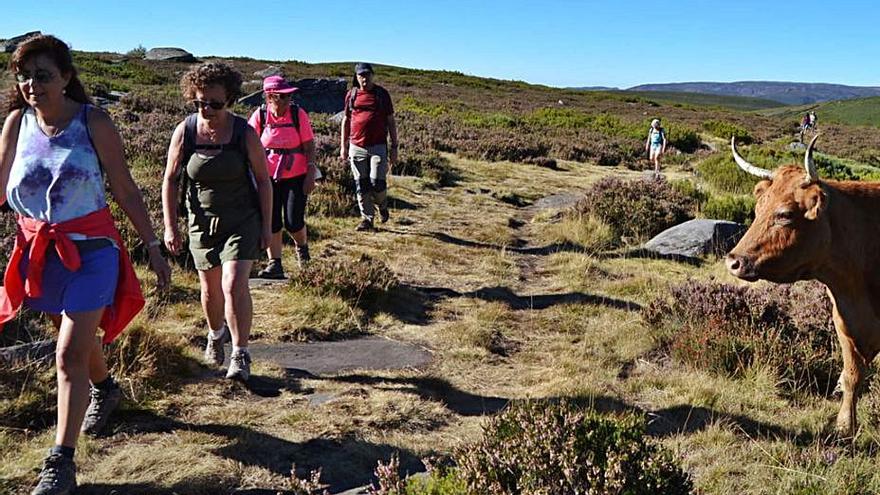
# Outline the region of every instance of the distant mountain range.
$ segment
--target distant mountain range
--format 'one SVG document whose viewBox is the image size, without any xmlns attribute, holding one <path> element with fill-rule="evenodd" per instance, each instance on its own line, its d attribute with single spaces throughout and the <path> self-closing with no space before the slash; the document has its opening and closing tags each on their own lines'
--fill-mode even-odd
<svg viewBox="0 0 880 495">
<path fill-rule="evenodd" d="M 842 100 L 875 96 L 880 96 L 880 87 L 867 87 L 820 83 L 808 83 L 761 81 L 742 81 L 729 83 L 709 82 L 695 82 L 639 85 L 626 90 L 629 91 L 653 91 L 698 93 L 731 96 L 740 96 L 758 98 L 776 101 L 788 105 L 802 105 L 837 100 Z"/>
</svg>

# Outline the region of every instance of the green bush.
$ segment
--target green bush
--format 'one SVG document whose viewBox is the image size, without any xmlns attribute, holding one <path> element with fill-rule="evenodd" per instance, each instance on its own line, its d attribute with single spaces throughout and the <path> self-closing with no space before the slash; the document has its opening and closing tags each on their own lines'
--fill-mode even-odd
<svg viewBox="0 0 880 495">
<path fill-rule="evenodd" d="M 697 172 L 708 184 L 718 191 L 733 194 L 750 194 L 759 180 L 758 178 L 745 172 L 738 167 L 730 153 L 718 153 L 707 158 L 697 165 Z"/>
<path fill-rule="evenodd" d="M 742 127 L 729 122 L 717 120 L 708 120 L 703 123 L 703 128 L 708 132 L 714 136 L 729 141 L 731 137 L 735 137 L 738 144 L 751 144 L 754 140 L 749 131 Z"/>
<path fill-rule="evenodd" d="M 699 149 L 701 142 L 698 133 L 689 127 L 674 124 L 669 126 L 667 130 L 668 134 L 667 137 L 668 145 L 675 148 L 684 153 L 692 153 Z"/>
<path fill-rule="evenodd" d="M 723 196 L 713 196 L 709 198 L 703 206 L 701 212 L 703 217 L 711 219 L 726 220 L 744 224 L 750 224 L 754 219 L 754 215 L 755 199 L 751 196 L 739 196 L 725 195 Z"/>
<path fill-rule="evenodd" d="M 524 494 L 565 495 L 581 493 L 647 495 L 660 494 L 670 495 L 691 493 L 693 487 L 688 475 L 672 459 L 671 455 L 646 439 L 644 419 L 635 416 L 615 417 L 604 416 L 564 401 L 560 403 L 528 402 L 513 405 L 494 418 L 484 427 L 483 437 L 476 444 L 463 448 L 455 457 L 459 472 L 470 494 Z"/>
<path fill-rule="evenodd" d="M 551 127 L 574 129 L 586 128 L 590 126 L 593 120 L 590 116 L 579 110 L 571 108 L 562 108 L 555 107 L 551 108 L 542 108 L 534 111 L 525 118 L 526 123 L 539 128 Z"/>
<path fill-rule="evenodd" d="M 668 228 L 693 218 L 698 204 L 697 200 L 684 194 L 663 179 L 656 180 L 650 179 L 626 181 L 616 177 L 605 177 L 594 184 L 586 193 L 575 209 L 577 213 L 587 216 L 594 216 L 610 227 L 617 242 L 627 237 L 637 240 L 651 237 Z"/>
</svg>

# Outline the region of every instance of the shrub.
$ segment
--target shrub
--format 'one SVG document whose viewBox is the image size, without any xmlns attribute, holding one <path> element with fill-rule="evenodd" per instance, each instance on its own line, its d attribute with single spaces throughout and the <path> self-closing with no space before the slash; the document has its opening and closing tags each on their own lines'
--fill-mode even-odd
<svg viewBox="0 0 880 495">
<path fill-rule="evenodd" d="M 729 122 L 717 120 L 708 120 L 703 123 L 703 128 L 708 132 L 714 136 L 729 141 L 731 137 L 735 137 L 737 143 L 744 144 L 751 144 L 754 140 L 748 130 L 738 125 Z"/>
<path fill-rule="evenodd" d="M 424 154 L 416 154 L 407 156 L 397 164 L 394 171 L 401 175 L 415 176 L 429 179 L 439 187 L 447 187 L 455 185 L 457 181 L 460 177 L 456 170 L 451 166 L 448 159 L 435 152 Z"/>
<path fill-rule="evenodd" d="M 701 213 L 704 218 L 726 220 L 744 224 L 751 224 L 754 218 L 755 199 L 751 196 L 734 196 L 726 195 L 724 196 L 713 196 L 708 199 L 702 209 Z"/>
<path fill-rule="evenodd" d="M 505 137 L 496 137 L 492 139 L 483 140 L 476 144 L 476 148 L 477 158 L 493 162 L 502 161 L 508 161 L 522 163 L 529 159 L 543 157 L 549 153 L 549 146 L 543 142 L 531 141 L 524 137 L 520 136 L 507 136 Z"/>
<path fill-rule="evenodd" d="M 624 493 L 634 495 L 691 493 L 692 484 L 686 472 L 674 463 L 670 454 L 646 440 L 644 419 L 633 416 L 619 418 L 603 416 L 591 410 L 583 410 L 564 401 L 560 403 L 527 402 L 513 405 L 485 425 L 482 439 L 474 445 L 463 448 L 455 457 L 461 478 L 465 481 L 469 493 L 480 494 L 491 493 L 561 495 L 576 493 Z"/>
<path fill-rule="evenodd" d="M 693 218 L 697 203 L 694 199 L 683 194 L 668 182 L 662 179 L 656 180 L 650 179 L 626 181 L 616 177 L 605 177 L 593 185 L 576 207 L 576 211 L 583 215 L 594 216 L 610 227 L 616 240 L 627 238 L 640 239 L 650 237 L 668 228 Z"/>
<path fill-rule="evenodd" d="M 545 157 L 536 157 L 534 158 L 527 158 L 524 162 L 528 164 L 536 165 L 540 167 L 547 168 L 553 170 L 558 170 L 558 164 L 556 160 L 551 158 Z"/>
<path fill-rule="evenodd" d="M 673 147 L 684 153 L 692 153 L 699 149 L 701 142 L 698 133 L 690 128 L 678 125 L 672 125 L 667 129 L 668 133 L 667 140 L 669 146 Z"/>
<path fill-rule="evenodd" d="M 399 282 L 395 275 L 383 262 L 362 254 L 359 258 L 351 260 L 342 260 L 314 261 L 291 277 L 291 284 L 299 288 L 313 290 L 320 294 L 337 296 L 351 304 L 366 310 L 375 310 L 386 301 L 387 294 L 399 286 Z"/>
<path fill-rule="evenodd" d="M 697 171 L 702 178 L 715 189 L 719 191 L 734 194 L 750 194 L 759 180 L 758 178 L 743 171 L 736 164 L 732 156 L 728 153 L 720 153 L 709 157 L 698 164 Z"/>
<path fill-rule="evenodd" d="M 736 377 L 753 365 L 769 366 L 776 371 L 785 389 L 792 391 L 804 390 L 815 393 L 827 393 L 834 388 L 841 363 L 831 316 L 831 305 L 820 283 L 807 283 L 792 285 L 775 285 L 764 288 L 747 288 L 712 282 L 691 281 L 671 288 L 669 297 L 660 297 L 644 309 L 642 315 L 645 321 L 656 330 L 656 340 L 677 360 L 695 367 Z"/>
</svg>

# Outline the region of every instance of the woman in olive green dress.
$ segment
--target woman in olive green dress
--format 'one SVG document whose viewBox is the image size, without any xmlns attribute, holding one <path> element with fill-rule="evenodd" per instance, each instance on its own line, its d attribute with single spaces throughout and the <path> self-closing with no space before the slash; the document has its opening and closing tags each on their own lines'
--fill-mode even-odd
<svg viewBox="0 0 880 495">
<path fill-rule="evenodd" d="M 171 139 L 162 190 L 166 247 L 175 255 L 181 251 L 182 241 L 177 222 L 180 204 L 186 209 L 189 234 L 189 247 L 199 273 L 202 305 L 208 326 L 205 360 L 220 366 L 225 360 L 224 343 L 231 339 L 233 348 L 226 377 L 246 381 L 250 374 L 250 356 L 247 349 L 253 313 L 248 280 L 252 264 L 266 247 L 271 237 L 271 217 L 272 189 L 263 148 L 257 135 L 244 119 L 230 112 L 228 108 L 240 92 L 242 76 L 227 64 L 211 63 L 192 69 L 181 78 L 182 93 L 198 110 L 177 126 Z M 182 202 L 177 189 L 182 179 L 183 183 Z"/>
</svg>

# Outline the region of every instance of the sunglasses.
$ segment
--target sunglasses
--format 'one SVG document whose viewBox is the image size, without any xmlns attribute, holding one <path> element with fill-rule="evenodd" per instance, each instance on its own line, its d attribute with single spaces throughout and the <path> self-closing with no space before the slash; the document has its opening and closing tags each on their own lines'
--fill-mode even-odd
<svg viewBox="0 0 880 495">
<path fill-rule="evenodd" d="M 217 110 L 221 110 L 226 106 L 226 102 L 221 102 L 210 100 L 211 101 L 191 100 L 191 104 L 197 108 L 206 108 L 210 107 L 212 109 Z"/>
<path fill-rule="evenodd" d="M 55 79 L 55 74 L 46 70 L 38 70 L 32 74 L 25 72 L 19 72 L 14 75 L 15 79 L 18 83 L 23 84 L 27 82 L 43 84 L 48 83 Z"/>
<path fill-rule="evenodd" d="M 268 93 L 272 98 L 279 99 L 286 99 L 290 97 L 290 93 Z"/>
</svg>

